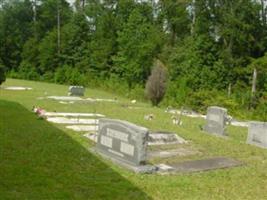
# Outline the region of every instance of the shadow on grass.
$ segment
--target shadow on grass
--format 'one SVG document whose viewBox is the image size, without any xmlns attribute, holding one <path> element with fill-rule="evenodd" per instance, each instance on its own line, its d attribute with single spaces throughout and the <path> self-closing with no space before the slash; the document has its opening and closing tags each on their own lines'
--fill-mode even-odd
<svg viewBox="0 0 267 200">
<path fill-rule="evenodd" d="M 1 199 L 117 199 L 136 199 L 140 200 L 145 199 L 152 199 L 146 194 L 108 166 L 70 137 L 60 130 L 52 126 L 44 120 L 38 120 L 35 115 L 24 108 L 24 107 L 17 103 L 5 101 L 0 101 L 0 195 Z"/>
</svg>

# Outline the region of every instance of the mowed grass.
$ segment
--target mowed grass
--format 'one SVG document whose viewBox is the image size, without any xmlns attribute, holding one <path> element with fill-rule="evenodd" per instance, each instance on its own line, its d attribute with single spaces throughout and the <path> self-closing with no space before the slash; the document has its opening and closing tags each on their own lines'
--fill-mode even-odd
<svg viewBox="0 0 267 200">
<path fill-rule="evenodd" d="M 8 79 L 4 86 L 23 86 L 32 87 L 34 90 L 24 91 L 9 91 L 0 89 L 0 139 L 0 199 L 141 199 L 267 199 L 267 150 L 245 144 L 248 129 L 230 126 L 227 130 L 229 137 L 225 139 L 206 134 L 198 128 L 204 124 L 204 120 L 200 119 L 183 117 L 183 126 L 176 126 L 171 123 L 171 114 L 165 113 L 164 109 L 152 107 L 148 104 L 139 102 L 132 106 L 130 100 L 102 91 L 90 88 L 86 89 L 86 97 L 109 98 L 117 98 L 120 103 L 86 103 L 62 104 L 52 100 L 37 98 L 52 95 L 62 96 L 67 94 L 68 86 L 19 80 Z M 117 166 L 110 162 L 92 154 L 87 150 L 94 145 L 80 134 L 66 129 L 61 125 L 55 125 L 39 119 L 29 110 L 35 105 L 40 106 L 48 111 L 69 112 L 95 112 L 104 114 L 108 117 L 127 120 L 154 130 L 172 131 L 190 141 L 190 146 L 201 153 L 197 155 L 163 160 L 167 162 L 176 162 L 193 159 L 208 158 L 218 156 L 228 156 L 242 161 L 244 165 L 240 167 L 189 174 L 164 175 L 145 175 L 135 174 Z M 144 121 L 144 114 L 155 114 L 155 119 L 151 121 Z M 134 107 L 134 109 L 128 108 L 127 105 Z"/>
</svg>

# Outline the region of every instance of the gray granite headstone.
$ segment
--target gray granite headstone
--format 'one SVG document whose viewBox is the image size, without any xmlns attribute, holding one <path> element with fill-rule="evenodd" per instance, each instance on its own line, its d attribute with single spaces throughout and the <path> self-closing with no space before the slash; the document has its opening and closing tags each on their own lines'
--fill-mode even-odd
<svg viewBox="0 0 267 200">
<path fill-rule="evenodd" d="M 85 88 L 82 86 L 70 86 L 69 89 L 69 95 L 72 96 L 84 96 Z"/>
<path fill-rule="evenodd" d="M 247 143 L 255 145 L 260 147 L 267 148 L 267 122 L 250 122 L 248 132 Z"/>
<path fill-rule="evenodd" d="M 99 125 L 98 136 L 96 148 L 97 151 L 107 156 L 112 158 L 123 162 L 133 166 L 137 166 L 144 165 L 146 160 L 146 152 L 148 133 L 148 129 L 136 125 L 126 121 L 109 119 L 99 119 Z"/>
<path fill-rule="evenodd" d="M 204 131 L 205 131 L 209 133 L 218 135 L 222 136 L 226 135 L 225 131 L 227 116 L 227 109 L 215 106 L 208 107 L 206 119 L 206 124 L 204 127 Z"/>
</svg>

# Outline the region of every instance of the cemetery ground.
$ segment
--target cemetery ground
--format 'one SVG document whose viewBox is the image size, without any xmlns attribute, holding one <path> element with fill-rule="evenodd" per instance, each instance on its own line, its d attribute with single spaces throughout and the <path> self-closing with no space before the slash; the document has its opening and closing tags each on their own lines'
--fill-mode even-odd
<svg viewBox="0 0 267 200">
<path fill-rule="evenodd" d="M 157 108 L 145 103 L 138 102 L 132 105 L 130 100 L 102 91 L 90 88 L 86 89 L 85 97 L 117 99 L 117 102 L 90 102 L 78 101 L 71 104 L 62 104 L 57 101 L 39 97 L 54 96 L 67 96 L 68 86 L 12 79 L 8 79 L 2 86 L 18 86 L 31 87 L 33 90 L 17 91 L 0 89 L 0 199 L 144 199 L 267 199 L 267 150 L 254 146 L 246 144 L 247 128 L 227 126 L 228 139 L 204 133 L 200 128 L 205 123 L 204 119 L 196 118 L 182 117 L 183 124 L 179 126 L 172 124 L 171 114 L 164 112 L 164 108 Z M 53 124 L 37 117 L 31 110 L 33 106 L 38 106 L 48 111 L 66 112 L 99 113 L 111 118 L 125 120 L 156 131 L 160 130 L 174 132 L 188 141 L 187 147 L 199 151 L 193 155 L 153 159 L 149 161 L 152 163 L 163 162 L 168 163 L 189 160 L 224 156 L 240 160 L 244 165 L 239 167 L 186 174 L 181 173 L 168 175 L 150 174 L 136 174 L 93 154 L 87 150 L 95 144 L 80 133 L 64 128 L 61 124 Z M 144 120 L 144 115 L 153 114 L 155 118 L 150 121 Z"/>
</svg>

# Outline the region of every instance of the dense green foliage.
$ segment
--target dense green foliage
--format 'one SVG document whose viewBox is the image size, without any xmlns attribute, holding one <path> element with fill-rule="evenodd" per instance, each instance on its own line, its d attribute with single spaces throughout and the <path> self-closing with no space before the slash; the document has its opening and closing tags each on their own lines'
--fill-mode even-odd
<svg viewBox="0 0 267 200">
<path fill-rule="evenodd" d="M 2 65 L 0 61 L 0 85 L 4 82 L 6 77 L 5 76 L 5 69 L 3 65 Z"/>
<path fill-rule="evenodd" d="M 156 1 L 152 0 L 143 1 L 131 0 L 106 0 L 102 1 L 88 0 L 77 0 L 73 6 L 69 5 L 66 0 L 2 0 L 0 8 L 0 57 L 10 76 L 20 78 L 75 84 L 92 85 L 100 82 L 102 86 L 116 82 L 114 88 L 119 90 L 118 85 L 127 91 L 145 86 L 146 81 L 150 74 L 154 59 L 160 59 L 168 67 L 169 79 L 168 90 L 163 102 L 176 106 L 187 105 L 198 110 L 203 110 L 211 103 L 226 105 L 231 102 L 230 110 L 240 110 L 255 109 L 259 111 L 267 104 L 266 93 L 266 70 L 265 53 L 267 49 L 267 37 L 266 4 L 265 0 L 163 0 Z M 251 94 L 252 75 L 255 67 L 259 72 L 259 77 L 257 81 L 256 94 Z M 252 96 L 256 98 L 252 107 L 250 104 Z M 211 102 L 217 95 L 220 100 Z"/>
</svg>

